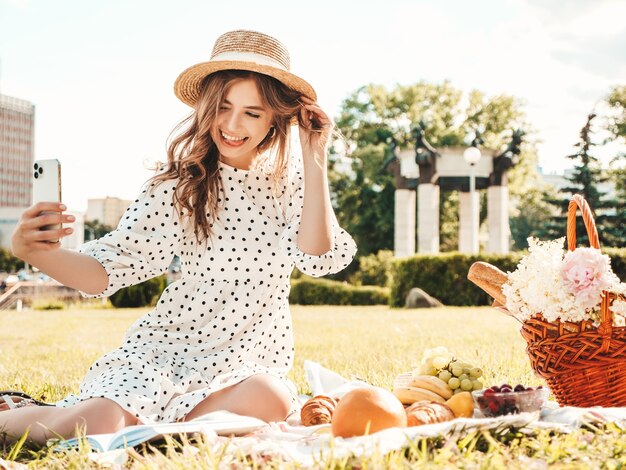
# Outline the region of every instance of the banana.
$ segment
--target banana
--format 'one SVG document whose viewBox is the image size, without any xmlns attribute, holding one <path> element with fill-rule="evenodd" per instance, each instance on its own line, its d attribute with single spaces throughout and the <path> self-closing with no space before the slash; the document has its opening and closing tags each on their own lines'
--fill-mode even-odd
<svg viewBox="0 0 626 470">
<path fill-rule="evenodd" d="M 394 389 L 393 394 L 404 404 L 409 405 L 421 400 L 434 401 L 440 403 L 445 403 L 446 400 L 436 393 L 422 388 L 414 387 L 399 387 Z"/>
<path fill-rule="evenodd" d="M 404 373 L 397 376 L 396 377 L 393 382 L 393 389 L 405 387 L 409 386 L 411 382 L 413 379 L 412 373 L 408 372 L 409 373 Z"/>
<path fill-rule="evenodd" d="M 419 376 L 412 375 L 412 381 L 407 385 L 410 387 L 415 387 L 425 389 L 437 394 L 441 396 L 445 400 L 450 399 L 453 393 L 452 390 L 447 383 L 437 377 L 433 376 L 425 375 L 417 375 Z"/>
</svg>

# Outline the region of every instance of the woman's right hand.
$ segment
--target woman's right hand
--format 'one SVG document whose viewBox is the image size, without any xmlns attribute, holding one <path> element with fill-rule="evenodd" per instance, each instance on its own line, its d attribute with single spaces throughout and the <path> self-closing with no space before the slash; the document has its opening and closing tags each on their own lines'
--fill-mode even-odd
<svg viewBox="0 0 626 470">
<path fill-rule="evenodd" d="M 75 220 L 74 216 L 62 213 L 66 208 L 63 204 L 55 202 L 38 202 L 23 212 L 16 228 L 11 237 L 11 246 L 13 254 L 20 259 L 27 261 L 30 256 L 39 252 L 43 252 L 58 249 L 61 245 L 60 241 L 62 237 L 70 235 L 74 230 L 70 227 L 59 229 L 42 230 L 42 227 L 49 225 L 73 223 Z M 45 211 L 45 214 L 40 214 Z"/>
</svg>

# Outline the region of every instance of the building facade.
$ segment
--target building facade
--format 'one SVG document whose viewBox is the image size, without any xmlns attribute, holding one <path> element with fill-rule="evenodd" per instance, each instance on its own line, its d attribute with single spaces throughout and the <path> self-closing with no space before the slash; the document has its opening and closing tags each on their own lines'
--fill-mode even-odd
<svg viewBox="0 0 626 470">
<path fill-rule="evenodd" d="M 118 223 L 125 212 L 132 202 L 129 200 L 125 200 L 115 197 L 104 197 L 106 198 L 94 199 L 88 199 L 88 205 L 85 219 L 89 221 L 99 220 L 98 221 L 113 228 L 117 227 Z"/>
<path fill-rule="evenodd" d="M 27 207 L 31 205 L 32 195 L 32 184 L 31 171 L 34 159 L 34 130 L 35 106 L 28 101 L 0 94 L 0 208 L 7 207 Z"/>
</svg>

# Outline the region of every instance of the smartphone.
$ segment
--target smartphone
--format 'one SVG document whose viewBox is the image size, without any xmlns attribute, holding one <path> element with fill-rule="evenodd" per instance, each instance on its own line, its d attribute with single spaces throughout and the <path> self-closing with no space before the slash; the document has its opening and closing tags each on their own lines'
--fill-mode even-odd
<svg viewBox="0 0 626 470">
<path fill-rule="evenodd" d="M 47 159 L 45 160 L 35 160 L 33 167 L 33 204 L 40 202 L 62 202 L 61 183 L 61 165 L 58 159 Z M 58 224 L 48 225 L 41 228 L 43 230 L 62 229 L 62 224 Z M 53 211 L 44 211 L 40 214 L 51 213 L 56 213 Z M 55 243 L 59 241 L 57 238 L 56 240 L 47 240 L 51 243 Z"/>
</svg>

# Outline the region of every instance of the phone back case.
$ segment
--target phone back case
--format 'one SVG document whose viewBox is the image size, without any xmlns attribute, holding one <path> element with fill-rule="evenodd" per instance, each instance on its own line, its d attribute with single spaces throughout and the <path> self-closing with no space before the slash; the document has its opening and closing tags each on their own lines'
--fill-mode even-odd
<svg viewBox="0 0 626 470">
<path fill-rule="evenodd" d="M 45 160 L 38 160 L 34 162 L 33 169 L 33 204 L 40 202 L 61 202 L 61 168 L 59 160 L 55 159 L 49 159 Z M 41 227 L 42 230 L 61 229 L 63 224 L 54 224 Z M 59 240 L 49 240 L 49 242 L 55 243 Z M 42 214 L 44 214 L 51 211 L 43 211 Z"/>
<path fill-rule="evenodd" d="M 33 169 L 33 204 L 40 202 L 61 202 L 61 171 L 60 162 L 56 159 L 50 159 L 46 160 L 38 160 L 34 162 Z"/>
</svg>

